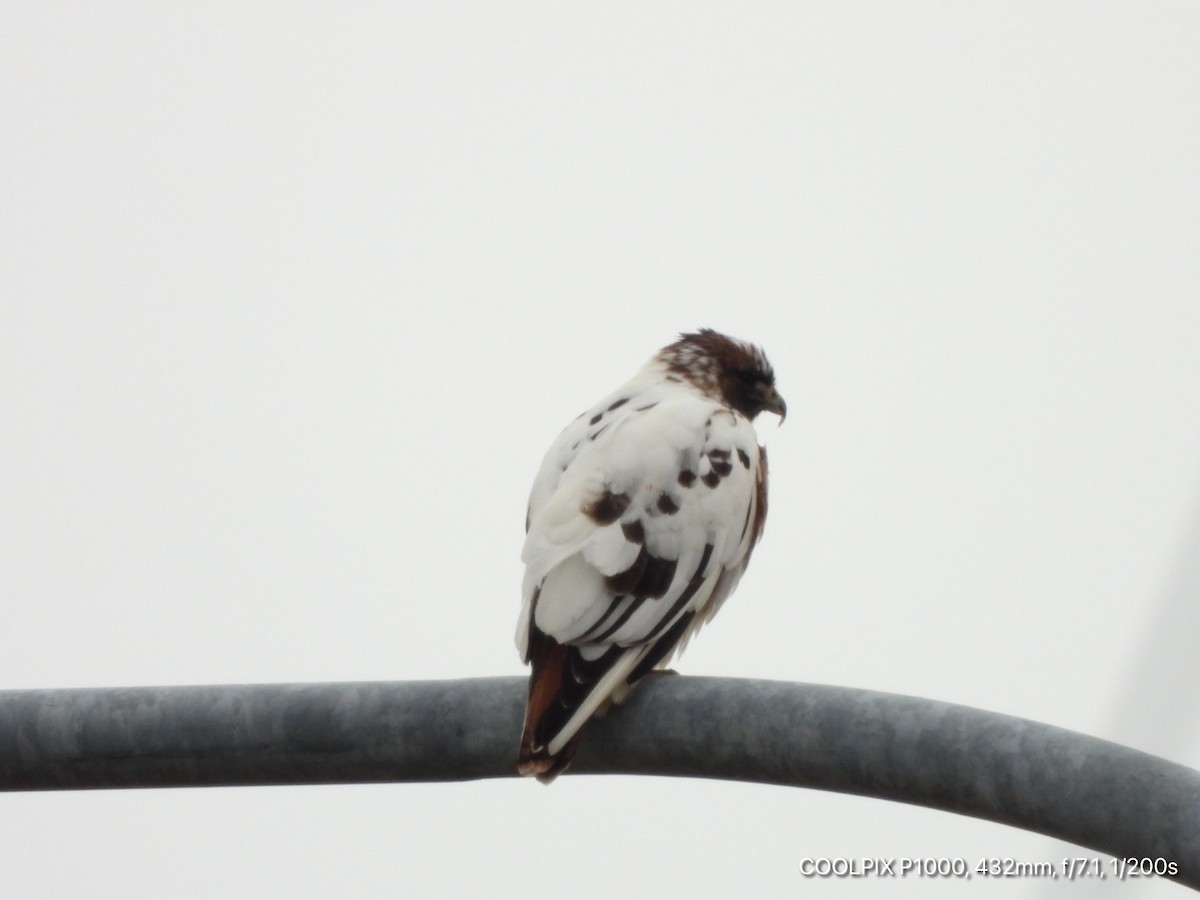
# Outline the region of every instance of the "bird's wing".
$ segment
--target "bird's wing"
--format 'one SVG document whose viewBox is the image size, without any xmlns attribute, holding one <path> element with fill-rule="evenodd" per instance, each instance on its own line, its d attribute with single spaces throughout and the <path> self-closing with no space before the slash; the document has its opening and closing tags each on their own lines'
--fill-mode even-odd
<svg viewBox="0 0 1200 900">
<path fill-rule="evenodd" d="M 523 559 L 526 566 L 523 609 L 516 638 L 522 657 L 534 665 L 526 732 L 530 744 L 554 757 L 603 703 L 660 663 L 713 613 L 737 583 L 762 523 L 765 462 L 749 419 L 684 386 L 666 382 L 617 392 L 570 425 L 549 451 L 533 487 Z"/>
</svg>

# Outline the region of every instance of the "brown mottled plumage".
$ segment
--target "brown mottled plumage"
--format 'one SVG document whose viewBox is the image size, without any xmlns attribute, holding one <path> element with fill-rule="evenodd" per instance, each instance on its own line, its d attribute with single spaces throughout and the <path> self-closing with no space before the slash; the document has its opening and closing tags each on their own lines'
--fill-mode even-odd
<svg viewBox="0 0 1200 900">
<path fill-rule="evenodd" d="M 643 675 L 670 659 L 720 607 L 739 581 L 766 520 L 766 451 L 758 445 L 751 420 L 764 409 L 784 417 L 787 407 L 775 389 L 772 368 L 760 349 L 708 329 L 682 336 L 659 352 L 631 381 L 584 413 L 560 435 L 546 456 L 534 484 L 528 509 L 523 607 L 517 630 L 517 647 L 532 669 L 518 769 L 547 783 L 569 765 L 588 719 L 620 701 Z"/>
</svg>

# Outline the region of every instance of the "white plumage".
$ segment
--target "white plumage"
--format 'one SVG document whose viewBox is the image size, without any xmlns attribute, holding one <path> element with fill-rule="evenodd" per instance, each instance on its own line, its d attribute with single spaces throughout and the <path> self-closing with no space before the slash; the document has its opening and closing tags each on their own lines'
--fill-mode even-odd
<svg viewBox="0 0 1200 900">
<path fill-rule="evenodd" d="M 569 763 L 582 726 L 612 700 L 619 702 L 638 678 L 665 661 L 717 612 L 742 575 L 765 516 L 766 458 L 757 441 L 751 418 L 764 408 L 784 414 L 786 408 L 774 389 L 771 368 L 758 349 L 707 330 L 683 337 L 662 351 L 630 381 L 585 412 L 563 431 L 546 455 L 531 490 L 524 552 L 523 604 L 515 638 L 523 660 L 534 665 L 519 769 L 549 781 Z"/>
</svg>

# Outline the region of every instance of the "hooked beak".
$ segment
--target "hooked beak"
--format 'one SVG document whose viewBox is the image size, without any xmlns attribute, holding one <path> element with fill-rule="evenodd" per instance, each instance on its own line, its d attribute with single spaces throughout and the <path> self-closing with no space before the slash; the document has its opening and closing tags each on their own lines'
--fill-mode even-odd
<svg viewBox="0 0 1200 900">
<path fill-rule="evenodd" d="M 780 418 L 780 423 L 782 426 L 787 414 L 787 406 L 785 401 L 772 385 L 768 390 L 763 399 L 763 410 L 777 414 Z"/>
</svg>

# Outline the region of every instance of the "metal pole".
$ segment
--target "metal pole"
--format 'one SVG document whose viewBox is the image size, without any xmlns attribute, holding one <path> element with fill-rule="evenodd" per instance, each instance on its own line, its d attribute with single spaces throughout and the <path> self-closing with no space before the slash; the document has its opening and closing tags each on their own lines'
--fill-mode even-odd
<svg viewBox="0 0 1200 900">
<path fill-rule="evenodd" d="M 1200 772 L 1112 743 L 1039 723 L 925 699 L 835 687 L 752 680 L 660 676 L 648 678 L 627 704 L 589 727 L 571 774 L 641 774 L 743 780 L 837 791 L 928 806 L 1033 830 L 1116 856 L 1161 859 L 1177 865 L 1177 881 L 1200 890 Z M 0 692 L 0 790 L 25 790 L 374 782 L 450 781 L 513 776 L 526 680 L 512 677 L 447 681 L 49 690 Z"/>
</svg>

